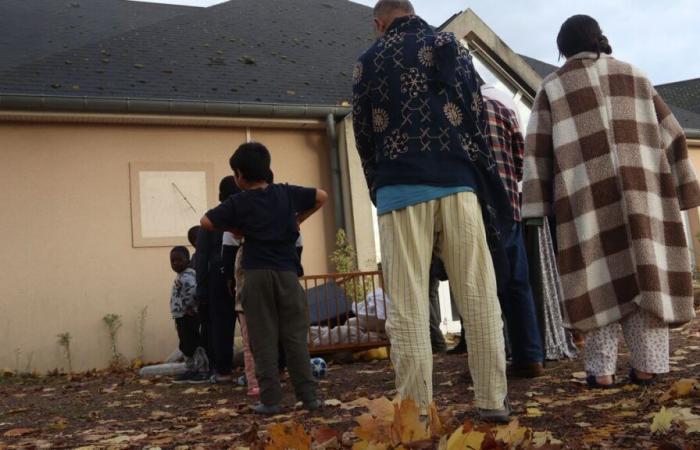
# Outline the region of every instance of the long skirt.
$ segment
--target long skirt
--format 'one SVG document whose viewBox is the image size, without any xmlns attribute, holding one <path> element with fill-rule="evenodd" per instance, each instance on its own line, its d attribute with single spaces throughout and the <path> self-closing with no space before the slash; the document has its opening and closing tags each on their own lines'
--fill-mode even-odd
<svg viewBox="0 0 700 450">
<path fill-rule="evenodd" d="M 530 277 L 545 355 L 546 360 L 556 360 L 576 357 L 578 353 L 570 331 L 566 329 L 562 314 L 561 305 L 563 295 L 556 263 L 554 245 L 548 219 L 527 220 L 523 228 L 530 269 Z"/>
</svg>

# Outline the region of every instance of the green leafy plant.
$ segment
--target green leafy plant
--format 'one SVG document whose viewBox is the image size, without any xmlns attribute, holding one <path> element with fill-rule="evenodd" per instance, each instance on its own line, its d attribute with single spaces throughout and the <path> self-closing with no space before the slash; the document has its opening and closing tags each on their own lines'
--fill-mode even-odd
<svg viewBox="0 0 700 450">
<path fill-rule="evenodd" d="M 137 322 L 137 360 L 141 362 L 144 360 L 145 348 L 145 328 L 148 310 L 148 306 L 145 306 L 140 310 Z"/>
<path fill-rule="evenodd" d="M 114 369 L 122 366 L 123 358 L 117 347 L 117 334 L 122 325 L 121 319 L 119 315 L 110 313 L 106 315 L 102 319 L 108 329 L 111 344 L 112 358 L 111 365 Z"/>
<path fill-rule="evenodd" d="M 66 359 L 68 367 L 68 372 L 69 374 L 73 373 L 72 362 L 71 345 L 72 337 L 69 332 L 65 332 L 57 335 L 57 344 L 63 349 L 64 355 Z"/>
<path fill-rule="evenodd" d="M 15 361 L 15 368 L 14 373 L 18 375 L 21 373 L 20 366 L 20 361 L 22 354 L 22 352 L 20 348 L 16 348 L 14 349 Z"/>
<path fill-rule="evenodd" d="M 355 272 L 357 268 L 356 261 L 356 252 L 353 246 L 349 242 L 345 230 L 341 228 L 337 230 L 335 243 L 336 247 L 330 257 L 331 262 L 335 265 L 337 273 L 346 273 Z"/>
<path fill-rule="evenodd" d="M 337 273 L 342 274 L 358 272 L 356 256 L 357 256 L 356 250 L 348 240 L 345 230 L 341 228 L 337 231 L 336 236 L 335 249 L 330 256 L 330 260 L 335 266 Z M 372 278 L 361 276 L 350 276 L 342 279 L 339 283 L 343 288 L 346 294 L 347 298 L 355 302 L 359 302 L 363 301 L 367 293 L 371 292 L 372 288 Z"/>
</svg>

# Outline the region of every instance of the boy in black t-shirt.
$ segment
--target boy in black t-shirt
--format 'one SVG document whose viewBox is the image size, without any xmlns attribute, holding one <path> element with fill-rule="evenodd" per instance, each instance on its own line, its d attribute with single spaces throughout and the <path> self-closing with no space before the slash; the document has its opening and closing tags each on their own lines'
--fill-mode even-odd
<svg viewBox="0 0 700 450">
<path fill-rule="evenodd" d="M 242 300 L 249 327 L 249 337 L 260 388 L 260 403 L 254 409 L 259 414 L 278 414 L 281 410 L 279 404 L 282 396 L 278 367 L 278 341 L 284 347 L 288 369 L 297 399 L 310 411 L 320 408 L 316 383 L 311 373 L 307 340 L 309 328 L 307 306 L 302 288 L 298 281 L 301 266 L 295 246 L 299 233 L 299 225 L 322 206 L 327 199 L 327 194 L 319 189 L 269 183 L 271 157 L 266 147 L 259 143 L 245 143 L 238 148 L 230 160 L 236 182 L 243 192 L 230 197 L 203 217 L 200 224 L 206 229 L 220 229 L 244 237 L 242 265 L 246 277 L 242 294 Z"/>
</svg>

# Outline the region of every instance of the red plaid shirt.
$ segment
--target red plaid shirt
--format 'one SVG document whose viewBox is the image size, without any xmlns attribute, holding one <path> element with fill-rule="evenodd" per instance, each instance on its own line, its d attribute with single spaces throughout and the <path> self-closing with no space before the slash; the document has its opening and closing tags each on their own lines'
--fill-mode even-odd
<svg viewBox="0 0 700 450">
<path fill-rule="evenodd" d="M 497 100 L 484 97 L 484 101 L 489 129 L 489 140 L 493 150 L 501 178 L 504 184 L 512 205 L 516 222 L 521 221 L 520 204 L 518 182 L 522 180 L 523 174 L 524 139 L 517 120 L 516 113 Z"/>
</svg>

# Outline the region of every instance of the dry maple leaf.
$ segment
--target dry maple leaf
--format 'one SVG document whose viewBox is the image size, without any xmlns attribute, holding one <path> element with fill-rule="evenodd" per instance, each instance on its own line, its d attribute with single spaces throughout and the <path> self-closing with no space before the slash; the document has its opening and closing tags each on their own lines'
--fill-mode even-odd
<svg viewBox="0 0 700 450">
<path fill-rule="evenodd" d="M 496 441 L 501 442 L 509 446 L 516 447 L 522 444 L 531 437 L 531 430 L 525 427 L 521 427 L 518 420 L 514 420 L 505 426 L 500 426 L 495 428 L 496 433 L 495 437 Z"/>
<path fill-rule="evenodd" d="M 466 422 L 463 426 L 458 428 L 449 438 L 446 445 L 446 450 L 461 450 L 468 449 L 479 450 L 481 448 L 486 436 L 485 432 L 474 430 L 471 422 Z"/>
<path fill-rule="evenodd" d="M 371 414 L 379 419 L 389 421 L 393 421 L 395 412 L 394 406 L 393 402 L 384 397 L 379 398 L 368 401 L 367 408 Z"/>
<path fill-rule="evenodd" d="M 253 423 L 249 429 L 239 435 L 239 438 L 243 440 L 245 443 L 250 444 L 256 443 L 260 440 L 258 432 L 259 430 L 259 426 L 257 422 L 253 422 Z"/>
<path fill-rule="evenodd" d="M 269 444 L 264 448 L 267 450 L 284 450 L 288 449 L 303 450 L 310 450 L 311 440 L 311 436 L 307 434 L 302 426 L 292 421 L 271 425 L 268 429 L 270 440 Z"/>
<path fill-rule="evenodd" d="M 442 436 L 445 432 L 442 425 L 442 421 L 437 410 L 436 403 L 432 402 L 429 408 L 429 416 L 430 432 L 431 436 Z"/>
<path fill-rule="evenodd" d="M 673 420 L 675 416 L 673 409 L 667 409 L 663 406 L 660 411 L 654 415 L 650 429 L 654 433 L 664 434 L 671 430 Z"/>
<path fill-rule="evenodd" d="M 340 406 L 341 409 L 346 410 L 350 410 L 360 408 L 368 407 L 370 400 L 365 397 L 361 397 L 347 403 L 342 403 Z"/>
<path fill-rule="evenodd" d="M 356 435 L 359 438 L 367 443 L 389 443 L 392 424 L 392 422 L 376 418 L 375 416 L 366 413 L 359 416 L 355 419 L 358 425 L 353 431 Z"/>
<path fill-rule="evenodd" d="M 696 415 L 691 412 L 691 408 L 674 408 L 675 412 L 675 417 L 680 426 L 683 428 L 686 434 L 696 433 L 700 433 L 700 416 Z"/>
<path fill-rule="evenodd" d="M 700 392 L 700 385 L 697 379 L 682 379 L 675 382 L 667 393 L 664 394 L 660 399 L 660 401 L 664 402 L 670 399 L 675 398 L 681 398 L 689 396 L 695 391 Z"/>
<path fill-rule="evenodd" d="M 8 437 L 20 437 L 33 433 L 38 430 L 30 428 L 14 428 L 16 429 L 11 429 L 7 431 L 3 434 L 3 436 Z"/>
<path fill-rule="evenodd" d="M 401 443 L 406 444 L 417 441 L 422 441 L 430 438 L 430 434 L 427 422 L 421 420 L 418 405 L 411 399 L 407 399 L 398 404 L 394 404 L 394 419 L 391 430 L 391 434 L 392 444 L 396 446 Z"/>
</svg>

